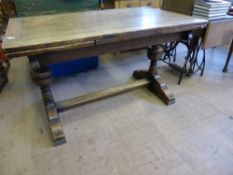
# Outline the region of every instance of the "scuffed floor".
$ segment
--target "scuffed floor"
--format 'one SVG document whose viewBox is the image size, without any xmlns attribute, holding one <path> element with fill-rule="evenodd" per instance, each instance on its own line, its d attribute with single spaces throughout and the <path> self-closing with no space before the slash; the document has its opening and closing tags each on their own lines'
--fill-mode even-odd
<svg viewBox="0 0 233 175">
<path fill-rule="evenodd" d="M 13 60 L 9 75 L 10 82 L 0 95 L 0 175 L 114 175 L 226 175 L 233 175 L 233 169 L 233 61 L 230 66 L 227 74 L 222 73 L 222 69 L 225 62 L 227 51 L 226 47 L 208 50 L 207 55 L 207 64 L 204 78 L 197 74 L 189 78 L 184 78 L 181 86 L 177 86 L 178 74 L 162 63 L 159 64 L 159 73 L 176 97 L 176 104 L 167 107 L 156 97 L 145 89 L 138 90 L 68 111 L 61 114 L 63 124 L 68 143 L 58 147 L 52 147 L 45 114 L 39 89 L 31 82 L 28 71 L 29 67 L 26 58 L 17 59 Z M 113 86 L 129 81 L 133 71 L 139 68 L 147 68 L 149 63 L 144 51 L 107 55 L 101 56 L 99 69 L 59 79 L 53 82 L 52 87 L 56 100 L 61 100 L 99 89 Z"/>
</svg>

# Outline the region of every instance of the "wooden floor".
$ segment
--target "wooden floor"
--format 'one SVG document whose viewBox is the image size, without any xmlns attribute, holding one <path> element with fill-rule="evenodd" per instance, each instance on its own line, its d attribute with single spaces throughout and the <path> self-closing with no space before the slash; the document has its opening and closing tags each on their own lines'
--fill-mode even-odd
<svg viewBox="0 0 233 175">
<path fill-rule="evenodd" d="M 229 73 L 223 75 L 222 71 L 227 53 L 227 48 L 209 49 L 207 55 L 207 65 L 205 74 L 202 78 L 197 74 L 190 78 L 184 78 L 181 87 L 177 85 L 178 78 L 177 73 L 173 71 L 167 66 L 161 63 L 159 65 L 159 72 L 176 97 L 176 104 L 168 107 L 166 106 L 146 89 L 136 91 L 91 104 L 63 113 L 62 118 L 68 143 L 59 147 L 52 147 L 46 123 L 45 112 L 43 106 L 39 89 L 31 82 L 28 72 L 28 63 L 26 58 L 13 60 L 9 76 L 10 82 L 0 97 L 0 175 L 107 175 L 233 175 L 233 61 L 229 68 Z M 143 51 L 101 56 L 99 69 L 85 73 L 74 75 L 67 78 L 61 78 L 54 82 L 52 88 L 57 100 L 68 98 L 98 89 L 108 87 L 129 81 L 132 71 L 139 68 L 146 68 L 149 64 Z"/>
</svg>

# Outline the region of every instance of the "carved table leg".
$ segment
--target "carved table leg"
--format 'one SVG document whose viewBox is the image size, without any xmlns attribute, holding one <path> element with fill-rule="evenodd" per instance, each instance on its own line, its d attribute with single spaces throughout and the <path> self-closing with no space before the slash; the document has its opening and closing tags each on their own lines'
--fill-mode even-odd
<svg viewBox="0 0 233 175">
<path fill-rule="evenodd" d="M 135 79 L 140 79 L 147 78 L 150 82 L 148 86 L 148 89 L 161 99 L 165 104 L 169 105 L 175 103 L 175 99 L 173 95 L 169 91 L 167 85 L 163 83 L 160 81 L 160 77 L 157 72 L 156 66 L 158 59 L 159 61 L 163 54 L 163 47 L 158 45 L 159 46 L 154 46 L 150 48 L 148 48 L 148 53 L 147 55 L 151 62 L 150 61 L 150 66 L 148 70 L 149 71 L 140 71 L 142 70 L 136 71 L 133 74 L 133 75 Z"/>
<path fill-rule="evenodd" d="M 51 73 L 49 69 L 40 67 L 38 63 L 36 64 L 32 62 L 31 61 L 32 68 L 31 75 L 32 81 L 36 84 L 41 87 L 41 91 L 45 107 L 48 119 L 50 129 L 54 145 L 57 146 L 66 143 L 66 139 L 64 133 L 62 125 L 53 96 L 49 86 L 49 84 L 51 81 Z"/>
<path fill-rule="evenodd" d="M 231 58 L 233 51 L 233 39 L 232 41 L 228 55 L 226 62 L 224 67 L 223 72 L 226 72 L 224 73 L 228 72 L 228 66 L 231 59 Z"/>
</svg>

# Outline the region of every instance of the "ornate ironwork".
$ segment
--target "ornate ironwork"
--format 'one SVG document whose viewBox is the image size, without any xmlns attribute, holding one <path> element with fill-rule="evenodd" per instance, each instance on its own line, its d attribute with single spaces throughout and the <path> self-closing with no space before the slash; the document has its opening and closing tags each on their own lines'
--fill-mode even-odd
<svg viewBox="0 0 233 175">
<path fill-rule="evenodd" d="M 202 76 L 204 74 L 206 59 L 206 55 L 205 50 L 201 48 L 202 44 L 202 40 L 198 37 L 193 37 L 195 36 L 191 33 L 190 32 L 188 39 L 183 41 L 166 43 L 164 45 L 164 54 L 161 60 L 180 73 L 178 84 L 180 84 L 183 78 L 183 76 L 190 76 L 194 74 L 199 71 L 201 71 L 200 75 Z M 187 49 L 187 54 L 184 59 L 185 60 L 183 65 L 182 66 L 175 64 L 177 57 L 177 47 L 179 44 L 183 44 Z M 202 50 L 202 54 L 201 56 L 201 52 Z"/>
</svg>

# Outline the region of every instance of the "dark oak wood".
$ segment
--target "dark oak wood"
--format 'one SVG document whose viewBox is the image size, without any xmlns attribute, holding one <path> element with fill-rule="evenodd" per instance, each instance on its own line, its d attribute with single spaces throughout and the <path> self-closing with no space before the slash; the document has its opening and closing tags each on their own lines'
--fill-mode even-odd
<svg viewBox="0 0 233 175">
<path fill-rule="evenodd" d="M 146 79 L 150 80 L 150 82 L 147 86 L 147 88 L 164 102 L 165 104 L 170 105 L 175 103 L 175 99 L 173 95 L 169 90 L 166 84 L 162 82 L 161 83 L 160 76 L 156 73 L 151 73 L 150 71 L 146 71 L 138 70 L 140 71 L 135 71 L 133 74 L 134 78 L 138 80 L 147 78 Z M 155 70 L 151 71 L 154 72 L 158 72 Z"/>
<path fill-rule="evenodd" d="M 133 82 L 122 85 L 115 87 L 95 92 L 70 99 L 58 102 L 57 103 L 57 108 L 59 112 L 61 112 L 77 107 L 93 102 L 94 102 L 110 97 L 120 94 L 130 91 L 147 86 L 150 83 L 149 80 L 145 79 L 142 80 Z"/>
<path fill-rule="evenodd" d="M 194 30 L 205 29 L 207 24 L 206 20 L 191 17 L 152 8 L 135 8 L 131 9 L 122 9 L 102 11 L 96 11 L 43 16 L 39 17 L 34 17 L 11 19 L 3 43 L 3 48 L 8 59 L 23 56 L 28 56 L 32 67 L 31 78 L 36 84 L 40 86 L 52 136 L 55 145 L 64 144 L 66 140 L 58 113 L 72 108 L 96 101 L 142 87 L 146 87 L 168 105 L 174 103 L 175 99 L 168 89 L 167 85 L 161 82 L 155 66 L 157 62 L 161 57 L 163 53 L 163 49 L 160 44 L 165 42 L 182 40 L 187 37 L 188 33 Z M 80 58 L 138 48 L 148 48 L 148 53 L 147 55 L 150 60 L 150 65 L 147 71 L 142 71 L 139 77 L 135 71 L 134 77 L 141 80 L 108 89 L 95 92 L 56 103 L 49 88 L 49 84 L 51 81 L 51 74 L 48 68 L 49 64 L 75 60 Z"/>
<path fill-rule="evenodd" d="M 118 9 L 99 11 L 91 11 L 85 12 L 50 15 L 38 16 L 22 18 L 10 18 L 6 34 L 3 40 L 3 48 L 6 54 L 9 54 L 13 52 L 21 52 L 25 51 L 25 56 L 39 49 L 45 49 L 74 44 L 89 42 L 98 42 L 98 40 L 108 39 L 108 41 L 113 40 L 123 40 L 129 37 L 133 38 L 145 35 L 169 33 L 176 31 L 187 31 L 187 27 L 191 30 L 193 26 L 194 29 L 201 25 L 206 25 L 208 21 L 201 19 L 192 17 L 147 7 L 142 7 L 140 8 Z"/>
<path fill-rule="evenodd" d="M 40 65 L 34 60 L 32 61 L 31 59 L 31 69 L 32 67 L 31 73 L 32 71 L 31 76 L 32 80 L 39 86 L 40 86 L 42 96 L 45 107 L 46 112 L 50 130 L 54 146 L 57 146 L 66 143 L 66 140 L 62 124 L 58 113 L 56 104 L 54 100 L 53 95 L 50 89 L 49 85 L 51 81 L 51 72 L 44 68 L 40 67 Z"/>
<path fill-rule="evenodd" d="M 29 50 L 25 50 L 27 49 L 21 51 L 15 52 L 7 53 L 4 55 L 8 58 L 13 58 L 26 56 L 30 56 L 37 55 L 43 53 L 51 52 L 62 51 L 68 51 L 74 49 L 86 47 L 95 45 L 94 44 L 94 42 L 83 42 L 84 43 L 67 44 L 69 45 L 60 46 L 48 47 Z"/>
<path fill-rule="evenodd" d="M 66 140 L 64 132 L 61 121 L 60 120 L 59 113 L 58 115 L 56 104 L 54 101 L 52 93 L 50 90 L 49 86 L 44 86 L 40 88 L 42 89 L 41 90 L 42 94 L 48 119 L 50 129 L 53 142 L 54 145 L 57 146 L 66 143 Z"/>
<path fill-rule="evenodd" d="M 20 57 L 26 54 L 32 58 L 41 59 L 41 63 L 47 64 L 63 62 L 69 60 L 77 60 L 75 59 L 86 57 L 121 51 L 146 47 L 149 45 L 153 45 L 173 40 L 175 41 L 183 39 L 187 35 L 186 32 L 175 32 L 173 33 L 166 33 L 157 35 L 156 34 L 149 36 L 142 37 L 138 36 L 130 39 L 129 38 L 123 38 L 122 40 L 110 39 L 104 39 L 96 41 L 95 40 L 95 44 L 90 43 L 85 45 L 85 47 L 81 47 L 73 48 L 69 47 L 65 47 L 69 49 L 61 49 L 57 50 L 57 47 L 49 48 L 50 52 L 44 52 L 43 49 L 25 50 L 18 52 L 12 52 L 4 54 L 9 58 L 13 58 Z M 199 28 L 204 25 L 194 25 L 190 30 Z M 190 29 L 182 29 L 185 31 Z"/>
<path fill-rule="evenodd" d="M 160 77 L 158 75 L 157 78 L 153 78 L 155 77 L 153 76 L 151 77 L 153 81 L 150 83 L 148 87 L 151 92 L 152 92 L 164 102 L 165 104 L 170 105 L 175 103 L 175 99 L 172 92 L 169 90 L 166 84 L 160 81 Z"/>
<path fill-rule="evenodd" d="M 147 54 L 148 58 L 150 61 L 150 65 L 148 70 L 146 71 L 140 70 L 133 73 L 134 78 L 138 80 L 143 79 L 148 79 L 150 83 L 147 86 L 149 90 L 162 100 L 165 104 L 170 105 L 175 103 L 175 99 L 173 95 L 168 89 L 167 85 L 166 84 L 161 82 L 160 80 L 160 76 L 158 75 L 156 67 L 158 59 L 159 60 L 160 60 L 163 54 L 164 50 L 162 46 L 158 45 L 154 46 L 151 46 L 153 47 L 147 49 Z"/>
<path fill-rule="evenodd" d="M 184 32 L 171 33 L 171 34 L 156 35 L 148 37 L 132 39 L 130 40 L 120 41 L 112 43 L 112 42 L 99 45 L 82 48 L 71 50 L 68 53 L 67 51 L 53 52 L 31 56 L 31 58 L 33 58 L 38 59 L 41 65 L 47 65 L 55 63 L 61 63 L 67 61 L 67 57 L 70 60 L 76 60 L 80 58 L 109 53 L 120 51 L 124 51 L 132 49 L 142 48 L 146 48 L 147 46 L 154 45 L 166 42 L 173 41 L 179 41 L 184 39 L 187 38 L 188 32 L 184 31 Z"/>
</svg>

